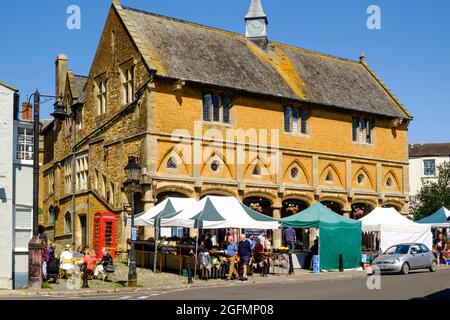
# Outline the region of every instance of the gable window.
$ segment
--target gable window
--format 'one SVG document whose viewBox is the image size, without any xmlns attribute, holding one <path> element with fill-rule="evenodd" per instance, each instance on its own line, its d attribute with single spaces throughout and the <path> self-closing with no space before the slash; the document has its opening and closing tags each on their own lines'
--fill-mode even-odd
<svg viewBox="0 0 450 320">
<path fill-rule="evenodd" d="M 29 128 L 19 127 L 17 129 L 17 140 L 16 159 L 19 160 L 33 160 L 33 129 Z"/>
<path fill-rule="evenodd" d="M 230 118 L 231 98 L 227 96 L 214 95 L 209 93 L 203 95 L 203 120 L 206 121 L 220 122 L 228 124 L 230 123 Z"/>
<path fill-rule="evenodd" d="M 130 66 L 122 69 L 122 96 L 123 102 L 125 105 L 130 103 L 133 101 L 134 87 L 134 79 L 135 75 L 134 66 Z"/>
<path fill-rule="evenodd" d="M 287 105 L 284 108 L 284 124 L 285 132 L 299 133 L 304 134 L 308 134 L 307 121 L 307 111 L 302 108 L 295 107 Z"/>
<path fill-rule="evenodd" d="M 107 101 L 107 81 L 104 76 L 100 78 L 100 79 L 96 81 L 96 90 L 97 110 L 97 115 L 101 115 L 106 113 L 107 107 L 106 109 Z"/>
<path fill-rule="evenodd" d="M 261 174 L 261 170 L 259 166 L 257 165 L 256 165 L 253 170 L 252 175 L 256 176 L 260 176 Z"/>
<path fill-rule="evenodd" d="M 390 188 L 393 186 L 393 182 L 391 177 L 389 177 L 386 182 L 386 186 Z"/>
<path fill-rule="evenodd" d="M 357 178 L 358 184 L 360 184 L 360 185 L 364 183 L 365 181 L 365 176 L 363 174 L 359 174 Z"/>
<path fill-rule="evenodd" d="M 291 174 L 291 178 L 293 179 L 297 179 L 299 174 L 299 170 L 296 168 L 292 168 L 290 174 Z"/>
<path fill-rule="evenodd" d="M 210 166 L 210 167 L 213 172 L 217 172 L 219 168 L 219 163 L 217 161 L 213 161 Z"/>
<path fill-rule="evenodd" d="M 326 182 L 333 182 L 333 176 L 331 172 L 332 171 L 328 171 L 328 172 L 325 179 Z"/>
<path fill-rule="evenodd" d="M 177 165 L 173 157 L 172 157 L 168 160 L 167 164 L 167 168 L 170 169 L 177 169 Z"/>
<path fill-rule="evenodd" d="M 87 190 L 88 188 L 88 172 L 89 168 L 88 163 L 88 155 L 83 156 L 76 159 L 76 190 L 78 191 L 83 190 Z"/>
<path fill-rule="evenodd" d="M 436 174 L 436 170 L 435 161 L 434 159 L 432 160 L 424 160 L 424 176 L 429 177 L 434 177 Z"/>
<path fill-rule="evenodd" d="M 371 120 L 362 118 L 353 118 L 352 121 L 352 140 L 355 142 L 370 144 L 372 143 L 372 131 L 373 125 Z"/>
</svg>

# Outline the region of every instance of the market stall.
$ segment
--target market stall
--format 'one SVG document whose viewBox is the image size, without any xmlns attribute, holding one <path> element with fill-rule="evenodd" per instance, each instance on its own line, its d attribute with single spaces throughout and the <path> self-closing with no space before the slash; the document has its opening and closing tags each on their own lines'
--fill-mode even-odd
<svg viewBox="0 0 450 320">
<path fill-rule="evenodd" d="M 444 207 L 441 207 L 441 208 L 429 216 L 425 218 L 418 221 L 417 222 L 417 223 L 422 224 L 426 224 L 431 225 L 432 228 L 450 228 L 450 210 Z"/>
<path fill-rule="evenodd" d="M 196 203 L 196 200 L 191 198 L 181 198 L 169 197 L 154 207 L 146 211 L 135 216 L 134 221 L 135 226 L 143 226 L 154 227 L 157 219 L 168 215 L 182 210 Z M 127 223 L 129 225 L 131 225 L 131 220 L 132 219 L 128 218 Z"/>
<path fill-rule="evenodd" d="M 340 256 L 342 256 L 343 269 L 352 269 L 361 267 L 361 222 L 343 217 L 335 213 L 320 203 L 316 203 L 300 213 L 281 219 L 281 223 L 283 227 L 301 228 L 318 228 L 320 231 L 319 246 L 320 266 L 321 270 L 339 270 Z"/>
<path fill-rule="evenodd" d="M 266 230 L 279 228 L 279 221 L 270 217 L 259 213 L 239 202 L 236 198 L 230 197 L 208 196 L 192 206 L 174 214 L 173 217 L 166 217 L 160 221 L 160 225 L 166 227 L 177 227 L 192 228 L 201 230 L 206 229 L 234 228 L 239 229 L 244 229 L 249 228 Z M 196 259 L 198 256 L 198 239 L 195 244 L 197 244 L 195 253 Z"/>
<path fill-rule="evenodd" d="M 384 253 L 390 246 L 402 243 L 409 243 L 416 242 L 426 244 L 430 249 L 432 246 L 432 238 L 431 227 L 428 225 L 416 223 L 403 216 L 393 208 L 385 208 L 377 207 L 369 214 L 359 220 L 362 224 L 362 228 L 363 232 L 380 232 L 380 248 Z"/>
</svg>

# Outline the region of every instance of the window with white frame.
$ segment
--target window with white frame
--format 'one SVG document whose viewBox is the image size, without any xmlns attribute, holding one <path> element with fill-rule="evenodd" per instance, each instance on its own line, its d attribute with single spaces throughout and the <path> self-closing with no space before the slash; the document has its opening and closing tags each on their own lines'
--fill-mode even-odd
<svg viewBox="0 0 450 320">
<path fill-rule="evenodd" d="M 96 81 L 96 90 L 97 110 L 97 115 L 101 115 L 106 113 L 107 109 L 107 81 L 104 75 Z"/>
<path fill-rule="evenodd" d="M 88 188 L 88 176 L 89 168 L 88 159 L 88 155 L 83 155 L 85 156 L 78 157 L 76 160 L 76 190 L 78 191 L 83 190 L 87 190 Z"/>
<path fill-rule="evenodd" d="M 18 160 L 33 160 L 33 128 L 18 127 L 17 130 L 16 159 Z"/>
<path fill-rule="evenodd" d="M 72 189 L 72 164 L 71 159 L 67 159 L 64 166 L 64 189 L 66 194 L 71 193 Z"/>
<path fill-rule="evenodd" d="M 128 64 L 128 66 L 121 69 L 122 79 L 122 101 L 125 105 L 130 103 L 133 101 L 134 87 L 134 66 L 129 66 Z"/>
<path fill-rule="evenodd" d="M 423 161 L 424 165 L 424 176 L 427 177 L 432 177 L 436 176 L 436 166 L 434 158 L 429 160 L 425 160 Z"/>
</svg>

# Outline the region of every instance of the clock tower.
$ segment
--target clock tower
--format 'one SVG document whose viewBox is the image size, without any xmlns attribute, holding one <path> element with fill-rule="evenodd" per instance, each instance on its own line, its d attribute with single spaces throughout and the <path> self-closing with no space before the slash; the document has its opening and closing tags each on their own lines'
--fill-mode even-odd
<svg viewBox="0 0 450 320">
<path fill-rule="evenodd" d="M 245 16 L 246 26 L 246 37 L 251 40 L 259 44 L 266 46 L 268 42 L 267 33 L 267 29 L 268 21 L 267 17 L 264 12 L 262 7 L 261 0 L 251 0 L 251 2 L 248 14 Z"/>
</svg>

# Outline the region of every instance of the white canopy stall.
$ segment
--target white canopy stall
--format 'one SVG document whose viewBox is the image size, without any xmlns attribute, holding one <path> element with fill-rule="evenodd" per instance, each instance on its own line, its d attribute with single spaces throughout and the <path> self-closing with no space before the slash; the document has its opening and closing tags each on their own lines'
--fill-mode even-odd
<svg viewBox="0 0 450 320">
<path fill-rule="evenodd" d="M 201 229 L 241 228 L 266 229 L 279 229 L 279 221 L 271 217 L 259 213 L 246 206 L 233 197 L 207 196 L 193 205 L 173 215 L 173 217 L 167 217 L 161 220 L 161 227 L 179 227 Z"/>
<path fill-rule="evenodd" d="M 433 240 L 432 235 L 431 228 L 429 225 L 419 224 L 412 221 L 402 215 L 393 208 L 384 208 L 378 207 L 366 216 L 360 219 L 362 223 L 362 232 L 380 232 L 380 248 L 383 252 L 389 248 L 390 246 L 402 243 L 410 243 L 414 242 L 423 243 L 431 249 Z"/>
</svg>

